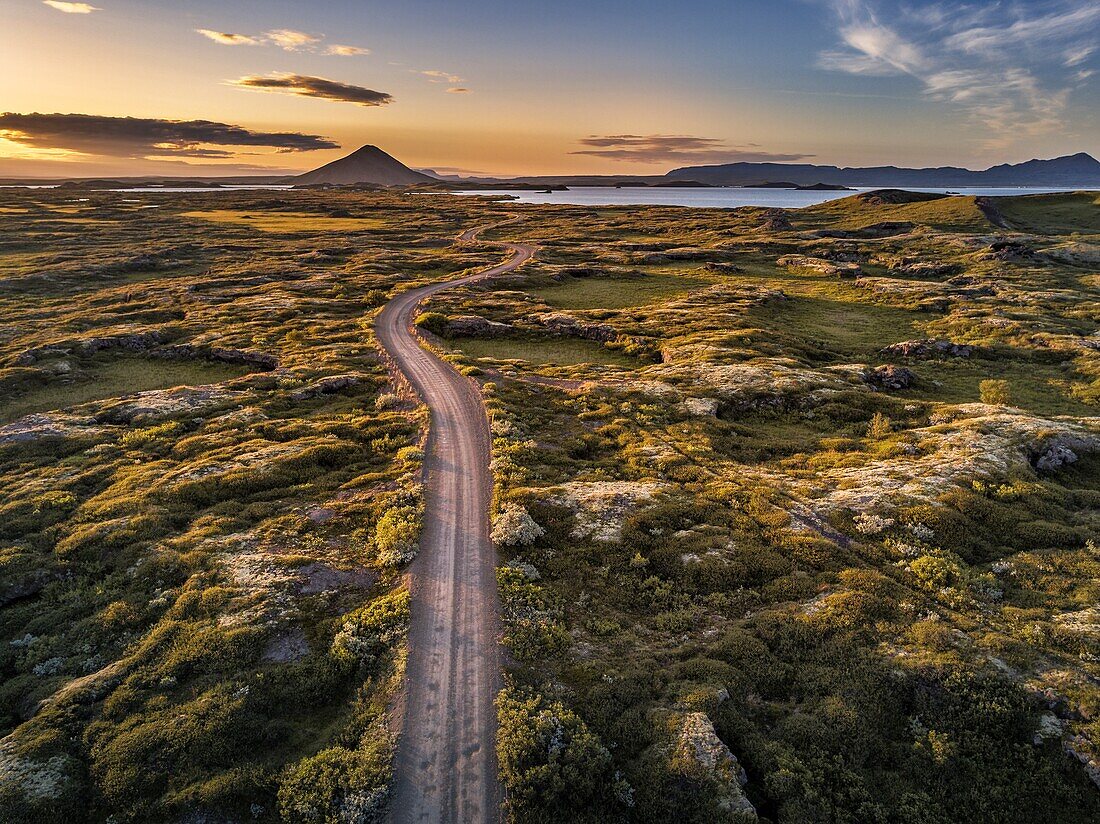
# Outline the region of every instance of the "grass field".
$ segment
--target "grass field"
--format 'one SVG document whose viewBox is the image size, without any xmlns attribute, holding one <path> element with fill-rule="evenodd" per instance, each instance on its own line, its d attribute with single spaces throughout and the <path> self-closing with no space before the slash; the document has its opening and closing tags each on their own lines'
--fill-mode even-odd
<svg viewBox="0 0 1100 824">
<path fill-rule="evenodd" d="M 863 202 L 857 195 L 825 203 L 802 210 L 798 216 L 800 225 L 804 220 L 813 224 L 851 230 L 886 221 L 909 222 L 947 231 L 977 231 L 993 228 L 976 204 L 973 196 L 952 196 L 921 202 L 890 205 L 873 205 Z"/>
<path fill-rule="evenodd" d="M 663 300 L 709 285 L 708 281 L 696 277 L 667 274 L 649 274 L 640 277 L 626 278 L 594 277 L 586 278 L 570 278 L 559 284 L 533 287 L 523 290 L 554 307 L 570 309 L 613 309 L 643 305 Z"/>
<path fill-rule="evenodd" d="M 58 380 L 54 383 L 0 397 L 0 422 L 8 422 L 29 414 L 67 408 L 92 401 L 118 397 L 144 391 L 188 385 L 202 385 L 216 383 L 246 374 L 247 370 L 233 365 L 200 361 L 156 360 L 124 357 L 93 366 L 87 374 L 68 381 Z"/>
<path fill-rule="evenodd" d="M 467 356 L 476 359 L 487 358 L 499 361 L 518 360 L 537 365 L 561 365 L 596 364 L 628 367 L 636 365 L 636 361 L 628 355 L 605 347 L 595 342 L 573 338 L 533 339 L 507 338 L 481 339 L 468 338 L 449 341 L 450 345 Z"/>
<path fill-rule="evenodd" d="M 1057 195 L 1035 195 L 998 199 L 997 204 L 1000 211 L 1014 228 L 1024 231 L 1055 235 L 1076 234 L 1100 234 L 1100 194 L 1084 192 Z"/>
<path fill-rule="evenodd" d="M 754 311 L 747 315 L 749 319 L 760 324 L 764 329 L 795 337 L 833 352 L 846 359 L 879 360 L 878 351 L 883 347 L 883 341 L 903 340 L 917 335 L 917 324 L 928 317 L 921 313 L 864 303 L 831 299 L 822 297 L 797 295 Z"/>
</svg>

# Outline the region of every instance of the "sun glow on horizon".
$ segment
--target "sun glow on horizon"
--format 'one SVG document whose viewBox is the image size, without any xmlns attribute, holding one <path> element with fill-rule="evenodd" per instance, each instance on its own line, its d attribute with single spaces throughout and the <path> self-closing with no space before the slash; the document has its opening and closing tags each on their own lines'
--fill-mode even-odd
<svg viewBox="0 0 1100 824">
<path fill-rule="evenodd" d="M 365 144 L 377 144 L 411 167 L 506 168 L 517 174 L 655 174 L 679 166 L 753 159 L 845 165 L 984 166 L 1098 149 L 1090 135 L 1100 134 L 1100 51 L 1092 45 L 1100 34 L 1100 12 L 1087 0 L 1064 0 L 1062 12 L 1017 6 L 998 17 L 980 6 L 968 20 L 941 21 L 905 12 L 898 0 L 826 0 L 810 5 L 794 0 L 746 0 L 735 15 L 719 3 L 692 0 L 680 9 L 661 8 L 630 24 L 598 5 L 563 0 L 565 13 L 524 6 L 503 18 L 487 3 L 440 11 L 428 30 L 416 0 L 365 9 L 346 0 L 290 11 L 243 9 L 201 0 L 136 16 L 134 0 L 104 4 L 45 0 L 14 5 L 0 50 L 0 98 L 11 112 L 110 113 L 110 117 L 207 121 L 253 132 L 313 134 L 331 142 L 295 159 L 295 167 L 320 165 Z M 284 169 L 279 153 L 221 143 L 212 156 L 173 157 L 172 162 Z M 113 126 L 105 120 L 92 162 L 141 171 L 165 160 L 111 145 Z M 37 140 L 35 157 L 78 157 L 55 136 Z M 0 150 L 10 169 L 30 155 Z"/>
</svg>

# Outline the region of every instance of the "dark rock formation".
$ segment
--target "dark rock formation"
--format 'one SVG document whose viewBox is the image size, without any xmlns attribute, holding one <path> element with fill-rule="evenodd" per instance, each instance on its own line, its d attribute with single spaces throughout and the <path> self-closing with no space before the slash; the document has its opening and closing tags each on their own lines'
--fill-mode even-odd
<svg viewBox="0 0 1100 824">
<path fill-rule="evenodd" d="M 358 385 L 361 381 L 361 377 L 354 374 L 345 374 L 326 377 L 319 380 L 310 385 L 291 393 L 291 399 L 298 401 L 305 400 L 340 391 L 344 389 Z"/>
<path fill-rule="evenodd" d="M 462 315 L 449 318 L 444 329 L 444 335 L 450 337 L 495 337 L 507 334 L 513 330 L 512 326 L 508 324 L 494 321 L 475 315 Z"/>
<path fill-rule="evenodd" d="M 609 325 L 578 320 L 572 316 L 562 313 L 551 313 L 536 317 L 535 320 L 553 334 L 565 336 L 577 337 L 600 342 L 609 342 L 615 340 L 618 336 L 616 330 Z"/>
<path fill-rule="evenodd" d="M 959 344 L 943 339 L 915 339 L 892 344 L 882 349 L 882 353 L 887 355 L 914 358 L 943 357 L 943 356 L 967 358 L 974 354 L 976 347 L 964 344 Z"/>
<path fill-rule="evenodd" d="M 867 370 L 863 376 L 864 381 L 874 388 L 887 391 L 896 391 L 910 388 L 917 380 L 916 374 L 906 367 L 897 366 L 892 364 L 886 364 Z"/>
<path fill-rule="evenodd" d="M 1035 259 L 1036 251 L 1023 242 L 1016 240 L 1003 239 L 991 243 L 981 257 L 987 260 L 996 260 L 1004 262 L 1017 262 Z"/>
</svg>

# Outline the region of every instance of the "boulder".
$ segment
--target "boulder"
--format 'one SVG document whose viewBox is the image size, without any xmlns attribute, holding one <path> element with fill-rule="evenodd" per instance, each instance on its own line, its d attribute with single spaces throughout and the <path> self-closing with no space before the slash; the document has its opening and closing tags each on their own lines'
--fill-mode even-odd
<svg viewBox="0 0 1100 824">
<path fill-rule="evenodd" d="M 1003 239 L 992 242 L 981 255 L 982 259 L 1006 262 L 1019 262 L 1033 259 L 1036 255 L 1035 250 L 1022 241 L 1016 240 Z"/>
<path fill-rule="evenodd" d="M 99 435 L 104 431 L 101 427 L 94 426 L 94 420 L 83 418 L 74 418 L 61 412 L 32 414 L 0 427 L 0 445 L 32 442 L 48 438 L 67 438 Z"/>
<path fill-rule="evenodd" d="M 1052 472 L 1076 462 L 1081 454 L 1096 451 L 1098 447 L 1098 439 L 1070 433 L 1065 433 L 1044 440 L 1032 447 L 1029 456 L 1030 464 L 1039 472 Z"/>
<path fill-rule="evenodd" d="M 817 237 L 826 238 L 837 238 L 844 239 L 848 238 L 871 239 L 889 237 L 909 233 L 916 227 L 912 222 L 884 221 L 849 230 L 833 229 L 820 230 L 814 233 Z"/>
<path fill-rule="evenodd" d="M 964 344 L 960 344 L 944 339 L 930 339 L 915 339 L 892 344 L 883 348 L 881 352 L 887 355 L 914 358 L 927 358 L 940 356 L 959 357 L 966 358 L 974 354 L 976 347 Z"/>
<path fill-rule="evenodd" d="M 929 262 L 916 262 L 900 265 L 891 271 L 910 277 L 924 278 L 946 276 L 958 273 L 960 268 L 957 264 L 951 263 Z"/>
<path fill-rule="evenodd" d="M 91 356 L 101 351 L 114 349 L 132 352 L 142 352 L 165 343 L 169 338 L 169 334 L 161 330 L 152 330 L 146 332 L 95 337 L 68 342 L 51 344 L 27 350 L 17 357 L 15 363 L 21 366 L 31 365 L 41 359 L 71 356 Z"/>
<path fill-rule="evenodd" d="M 298 401 L 314 398 L 327 394 L 331 394 L 359 384 L 361 380 L 360 376 L 353 374 L 344 374 L 325 377 L 301 389 L 291 393 L 291 399 Z"/>
<path fill-rule="evenodd" d="M 712 262 L 705 263 L 704 270 L 709 272 L 726 273 L 734 274 L 743 272 L 742 268 L 732 263 Z"/>
<path fill-rule="evenodd" d="M 564 313 L 548 313 L 536 317 L 535 320 L 553 334 L 576 337 L 601 342 L 608 342 L 616 339 L 619 335 L 614 328 L 606 324 L 583 321 Z"/>
<path fill-rule="evenodd" d="M 835 262 L 820 258 L 809 257 L 802 255 L 792 254 L 780 257 L 777 261 L 778 265 L 787 268 L 809 270 L 820 274 L 845 278 L 858 276 L 863 272 L 857 263 L 849 262 Z"/>
<path fill-rule="evenodd" d="M 745 796 L 742 788 L 748 780 L 744 770 L 726 744 L 717 736 L 713 724 L 704 712 L 691 712 L 684 715 L 681 722 L 675 746 L 675 762 L 690 771 L 701 770 L 713 777 L 721 787 L 717 804 L 720 808 L 740 816 L 739 820 L 756 821 L 756 810 Z"/>
<path fill-rule="evenodd" d="M 256 368 L 262 371 L 272 371 L 278 367 L 278 360 L 272 355 L 265 353 L 249 350 L 215 348 L 210 350 L 209 357 L 213 360 L 233 364 L 243 365 Z"/>
<path fill-rule="evenodd" d="M 493 321 L 477 315 L 461 315 L 448 318 L 444 331 L 446 336 L 465 337 L 495 337 L 509 333 L 513 327 L 509 324 Z"/>
<path fill-rule="evenodd" d="M 887 364 L 870 369 L 863 374 L 863 378 L 866 383 L 874 388 L 889 391 L 896 391 L 909 388 L 915 383 L 917 378 L 914 372 L 906 367 L 902 367 L 891 364 Z"/>
<path fill-rule="evenodd" d="M 779 232 L 790 231 L 793 227 L 786 213 L 781 210 L 767 210 L 761 215 L 762 221 L 758 229 L 765 231 Z"/>
<path fill-rule="evenodd" d="M 702 398 L 690 397 L 684 400 L 681 406 L 685 413 L 692 416 L 703 417 L 716 417 L 719 407 L 719 401 L 714 398 L 700 397 Z"/>
</svg>

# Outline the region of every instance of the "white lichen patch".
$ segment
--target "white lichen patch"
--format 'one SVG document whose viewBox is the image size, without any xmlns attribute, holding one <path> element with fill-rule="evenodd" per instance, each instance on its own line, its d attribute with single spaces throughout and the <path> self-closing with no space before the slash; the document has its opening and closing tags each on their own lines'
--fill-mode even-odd
<svg viewBox="0 0 1100 824">
<path fill-rule="evenodd" d="M 656 482 L 602 481 L 598 482 L 572 482 L 548 491 L 550 499 L 567 507 L 575 514 L 576 522 L 571 534 L 573 538 L 604 542 L 615 542 L 620 541 L 624 519 L 640 506 L 651 501 L 661 490 L 661 485 Z"/>
<path fill-rule="evenodd" d="M 911 431 L 919 447 L 915 454 L 873 460 L 862 466 L 820 470 L 813 484 L 804 484 L 799 491 L 827 509 L 846 508 L 861 512 L 891 507 L 903 501 L 934 502 L 944 491 L 977 478 L 1000 476 L 1029 469 L 1031 460 L 1041 461 L 1052 449 L 1060 455 L 1064 447 L 1077 454 L 1100 450 L 1100 418 L 1083 419 L 1083 427 L 1066 421 L 1041 418 L 1016 410 L 973 404 L 956 408 L 956 419 Z"/>
</svg>

